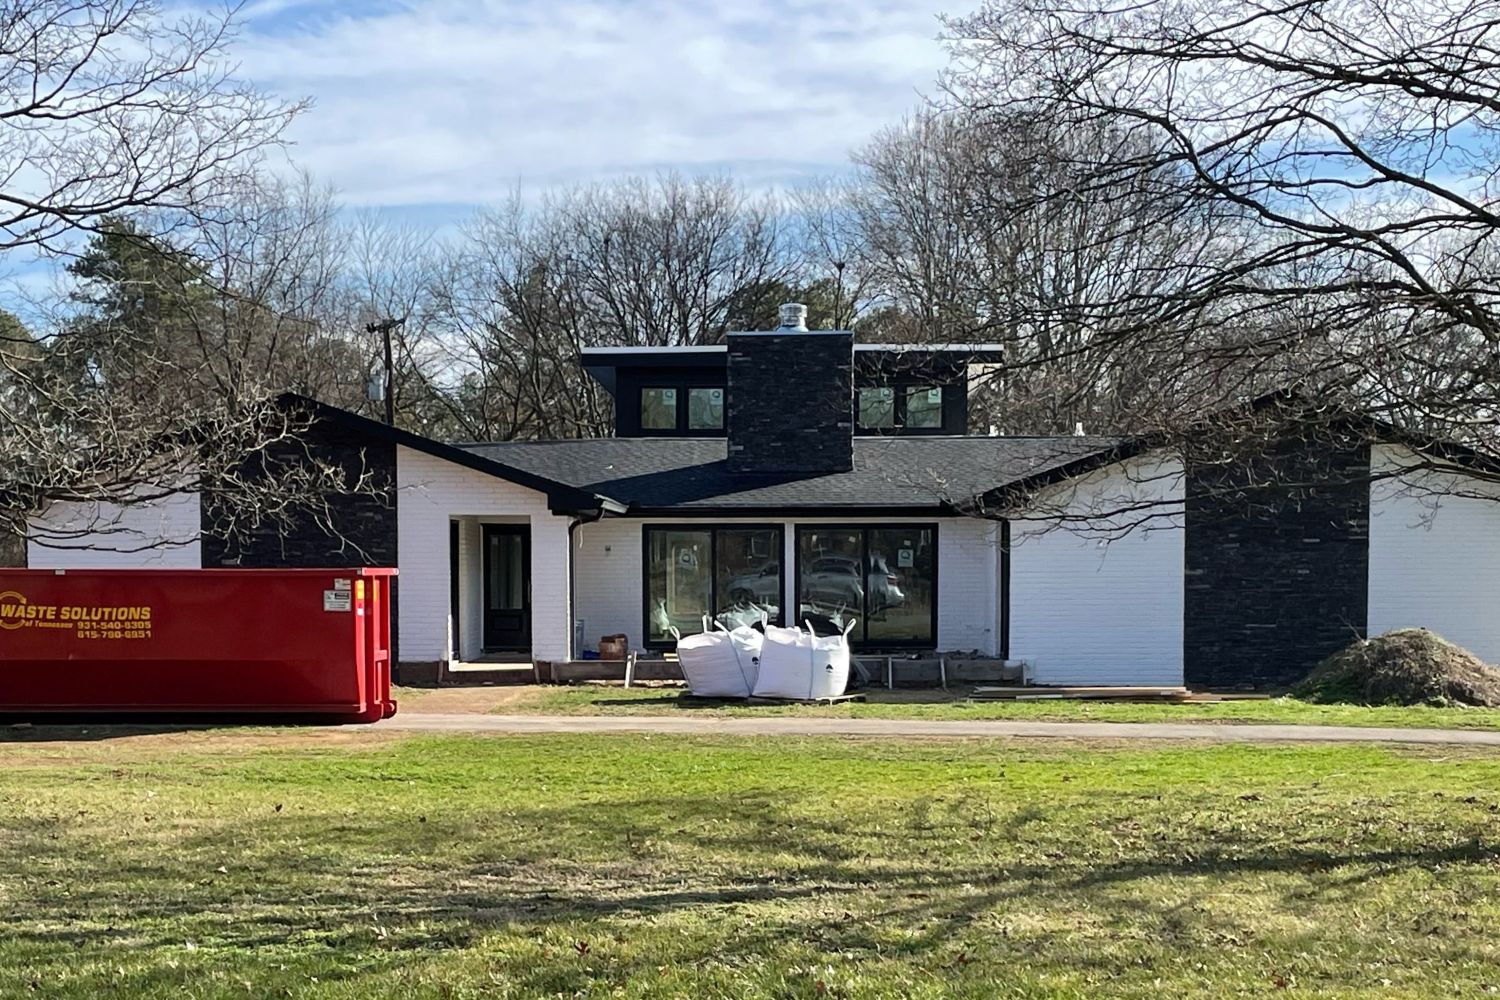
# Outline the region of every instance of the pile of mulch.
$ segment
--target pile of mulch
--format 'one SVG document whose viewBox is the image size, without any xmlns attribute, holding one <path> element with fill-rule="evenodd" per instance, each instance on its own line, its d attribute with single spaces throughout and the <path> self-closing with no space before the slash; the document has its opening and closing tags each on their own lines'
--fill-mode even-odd
<svg viewBox="0 0 1500 1000">
<path fill-rule="evenodd" d="M 1356 642 L 1323 661 L 1290 692 L 1297 698 L 1311 702 L 1371 705 L 1422 705 L 1500 707 L 1500 669 L 1490 666 L 1466 650 L 1423 628 L 1406 628 Z"/>
</svg>

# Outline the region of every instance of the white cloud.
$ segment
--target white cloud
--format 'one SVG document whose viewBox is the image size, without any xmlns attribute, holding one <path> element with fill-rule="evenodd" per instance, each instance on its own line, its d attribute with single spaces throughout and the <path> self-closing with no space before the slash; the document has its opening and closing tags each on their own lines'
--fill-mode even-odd
<svg viewBox="0 0 1500 1000">
<path fill-rule="evenodd" d="M 850 149 L 915 104 L 942 64 L 935 0 L 752 0 L 729 4 L 687 0 L 510 0 L 499 2 L 428 0 L 381 7 L 314 0 L 258 0 L 233 51 L 245 77 L 287 96 L 311 96 L 316 107 L 294 126 L 294 160 L 337 187 L 351 205 L 431 205 L 493 201 L 518 185 L 535 187 L 666 167 L 729 171 L 756 184 L 843 169 Z"/>
</svg>

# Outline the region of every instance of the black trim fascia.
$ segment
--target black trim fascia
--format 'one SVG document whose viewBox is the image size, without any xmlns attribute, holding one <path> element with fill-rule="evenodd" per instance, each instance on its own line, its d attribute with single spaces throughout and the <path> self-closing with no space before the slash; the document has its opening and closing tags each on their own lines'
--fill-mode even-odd
<svg viewBox="0 0 1500 1000">
<path fill-rule="evenodd" d="M 1011 590 L 1011 523 L 1008 519 L 1000 521 L 1000 535 L 999 600 L 1001 616 L 998 650 L 1001 660 L 1010 660 Z"/>
<path fill-rule="evenodd" d="M 1154 448 L 1155 442 L 1144 437 L 1104 448 L 1098 451 L 1020 479 L 981 494 L 978 500 L 982 508 L 1002 507 L 1011 501 L 1043 488 L 1140 455 Z"/>
<path fill-rule="evenodd" d="M 680 507 L 630 507 L 622 516 L 650 519 L 723 518 L 778 518 L 790 520 L 800 518 L 878 518 L 911 517 L 919 518 L 972 516 L 956 506 L 944 503 L 940 505 L 910 506 L 865 506 L 849 505 L 830 507 L 790 506 L 772 506 L 738 507 L 731 505 Z"/>
<path fill-rule="evenodd" d="M 460 448 L 425 437 L 295 393 L 286 393 L 277 398 L 280 405 L 305 408 L 315 418 L 339 424 L 374 440 L 405 446 L 482 473 L 503 479 L 547 495 L 550 511 L 560 514 L 577 513 L 625 506 L 617 501 L 585 490 L 492 460 Z"/>
</svg>

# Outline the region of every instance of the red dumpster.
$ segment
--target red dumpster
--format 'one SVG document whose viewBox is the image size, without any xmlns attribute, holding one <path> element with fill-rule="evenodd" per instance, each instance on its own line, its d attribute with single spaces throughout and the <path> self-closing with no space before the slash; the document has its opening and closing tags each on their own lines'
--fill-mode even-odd
<svg viewBox="0 0 1500 1000">
<path fill-rule="evenodd" d="M 391 699 L 389 598 L 392 569 L 244 570 L 0 570 L 0 713 L 253 713 L 308 714 L 369 723 L 394 714 L 397 704 Z"/>
</svg>

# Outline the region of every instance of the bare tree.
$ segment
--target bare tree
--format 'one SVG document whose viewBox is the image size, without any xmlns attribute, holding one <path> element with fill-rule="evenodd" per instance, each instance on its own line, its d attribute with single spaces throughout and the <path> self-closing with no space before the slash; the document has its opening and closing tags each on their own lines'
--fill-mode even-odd
<svg viewBox="0 0 1500 1000">
<path fill-rule="evenodd" d="M 583 295 L 595 317 L 599 345 L 676 346 L 719 343 L 749 290 L 789 277 L 792 265 L 783 246 L 780 206 L 768 199 L 753 199 L 729 179 L 666 174 L 652 179 L 640 177 L 565 193 L 550 202 Z"/>
<path fill-rule="evenodd" d="M 379 336 L 367 332 L 371 324 L 392 320 L 398 321 L 392 328 L 393 398 L 397 424 L 424 434 L 447 436 L 453 429 L 443 386 L 449 352 L 436 331 L 438 278 L 442 271 L 443 247 L 430 232 L 384 219 L 370 212 L 360 212 L 347 228 L 347 243 L 343 264 L 343 316 L 335 321 L 362 339 L 363 362 L 358 368 L 364 382 L 384 378 L 384 347 Z M 372 417 L 383 418 L 383 405 L 366 400 L 349 408 L 365 408 Z"/>
<path fill-rule="evenodd" d="M 0 149 L 0 248 L 32 246 L 68 250 L 77 229 L 93 227 L 105 216 L 145 207 L 192 213 L 240 188 L 256 167 L 259 153 L 275 141 L 301 105 L 283 103 L 233 79 L 224 57 L 232 26 L 232 9 L 221 16 L 167 16 L 152 0 L 13 0 L 0 17 Z"/>
<path fill-rule="evenodd" d="M 317 338 L 306 315 L 326 276 L 314 272 L 324 250 L 310 242 L 325 230 L 313 198 L 294 199 L 260 180 L 261 160 L 302 105 L 276 100 L 233 78 L 226 57 L 234 9 L 217 16 L 170 14 L 148 0 L 24 0 L 7 6 L 0 25 L 0 248 L 78 256 L 83 238 L 95 234 L 74 274 L 104 298 L 78 301 L 79 313 L 38 328 L 25 351 L 0 350 L 0 533 L 24 534 L 29 518 L 62 502 L 82 511 L 157 501 L 191 489 L 212 494 L 225 510 L 252 517 L 302 502 L 315 506 L 328 492 L 348 488 L 347 473 L 314 464 L 257 481 L 241 474 L 248 457 L 298 438 L 309 418 L 274 406 L 275 392 L 289 384 L 313 384 Z M 73 518 L 56 530 L 76 536 L 91 530 L 86 518 Z"/>
<path fill-rule="evenodd" d="M 475 439 L 590 436 L 609 432 L 609 398 L 577 369 L 578 351 L 587 346 L 674 346 L 716 343 L 774 288 L 791 281 L 798 267 L 782 230 L 782 211 L 774 202 L 752 199 L 728 180 L 664 176 L 559 192 L 531 206 L 519 200 L 477 216 L 445 264 L 434 293 L 438 315 L 432 337 L 451 352 L 447 397 L 459 436 Z"/>
<path fill-rule="evenodd" d="M 1154 328 L 1149 350 L 1101 351 L 1131 319 L 1114 315 L 1108 305 L 1130 297 L 1154 298 L 1184 274 L 1223 264 L 1244 241 L 1241 221 L 1174 196 L 1169 179 L 1148 170 L 1110 186 L 1089 187 L 1074 169 L 1082 157 L 1116 158 L 1131 143 L 1117 131 L 1096 123 L 1063 132 L 1043 128 L 1027 117 L 952 111 L 927 111 L 883 132 L 855 156 L 864 180 L 851 199 L 864 240 L 873 294 L 883 307 L 870 315 L 884 327 L 880 338 L 908 342 L 994 344 L 1000 355 L 976 381 L 974 412 L 981 423 L 1012 433 L 1067 433 L 1080 423 L 1092 429 L 1131 430 L 1157 414 L 1181 378 L 1183 356 L 1212 335 L 1204 315 L 1185 312 Z"/>
<path fill-rule="evenodd" d="M 877 282 L 871 242 L 860 217 L 862 187 L 858 180 L 842 178 L 816 181 L 791 190 L 789 197 L 791 214 L 795 227 L 790 239 L 800 262 L 799 270 L 804 287 L 795 297 L 810 307 L 810 322 L 819 326 L 818 315 L 818 292 L 826 289 L 827 327 L 834 329 L 852 329 L 875 304 L 872 298 Z"/>
<path fill-rule="evenodd" d="M 344 239 L 327 192 L 306 183 L 260 181 L 231 203 L 166 226 L 112 217 L 69 267 L 77 281 L 74 313 L 59 319 L 57 330 L 41 338 L 35 359 L 10 366 L 10 389 L 0 406 L 0 440 L 23 460 L 0 472 L 6 522 L 20 527 L 30 515 L 33 543 L 72 546 L 91 538 L 110 548 L 151 545 L 113 512 L 163 503 L 187 493 L 200 494 L 215 535 L 231 542 L 266 524 L 311 519 L 333 527 L 327 501 L 336 495 L 385 490 L 364 468 L 327 460 L 302 443 L 314 415 L 276 405 L 286 389 L 346 404 L 360 393 L 361 348 L 338 323 Z M 145 234 L 156 229 L 170 229 L 173 243 Z"/>
<path fill-rule="evenodd" d="M 1152 352 L 1165 332 L 1205 317 L 1224 333 L 1203 350 L 1185 356 L 1195 406 L 1169 409 L 1185 421 L 1159 430 L 1179 434 L 1189 414 L 1245 402 L 1272 381 L 1299 386 L 1332 421 L 1356 411 L 1380 416 L 1419 441 L 1451 437 L 1488 453 L 1495 449 L 1500 325 L 1497 321 L 1495 146 L 1500 113 L 1500 9 L 1466 0 L 1249 0 L 989 0 L 977 14 L 950 22 L 956 61 L 946 85 L 955 105 L 997 130 L 1022 115 L 1056 136 L 1104 126 L 1125 140 L 1110 147 L 1067 147 L 1072 186 L 1040 193 L 1039 204 L 1056 205 L 1083 192 L 1102 197 L 1154 178 L 1169 202 L 1240 214 L 1252 226 L 1251 238 L 1228 257 L 1166 272 L 1154 286 L 1067 304 L 1088 322 L 1111 331 L 1095 348 L 1109 358 Z"/>
</svg>

